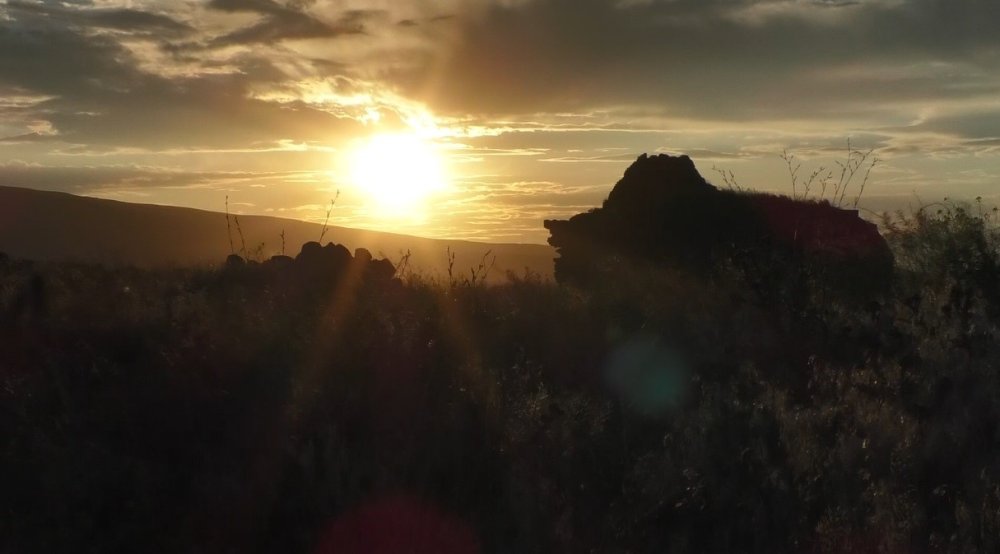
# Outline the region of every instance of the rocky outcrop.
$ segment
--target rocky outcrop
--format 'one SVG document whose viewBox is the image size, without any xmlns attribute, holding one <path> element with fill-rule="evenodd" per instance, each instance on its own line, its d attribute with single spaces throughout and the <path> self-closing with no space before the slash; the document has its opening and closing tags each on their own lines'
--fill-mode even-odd
<svg viewBox="0 0 1000 554">
<path fill-rule="evenodd" d="M 226 270 L 230 272 L 242 272 L 257 267 L 290 276 L 298 277 L 307 282 L 326 282 L 339 279 L 350 274 L 371 282 L 387 282 L 393 280 L 396 272 L 394 265 L 388 259 L 374 259 L 368 250 L 361 248 L 357 249 L 353 257 L 344 245 L 329 243 L 322 245 L 317 242 L 306 242 L 299 253 L 295 258 L 282 255 L 274 256 L 258 266 L 249 264 L 239 255 L 233 254 L 228 257 L 225 264 Z"/>
<path fill-rule="evenodd" d="M 327 243 L 324 247 L 317 242 L 306 242 L 296 258 L 296 267 L 310 273 L 329 274 L 333 275 L 343 273 L 351 263 L 353 259 L 349 250 L 341 244 Z"/>
<path fill-rule="evenodd" d="M 549 243 L 558 249 L 555 270 L 557 281 L 586 285 L 614 273 L 619 264 L 649 264 L 672 267 L 707 275 L 735 260 L 761 271 L 812 264 L 850 287 L 864 280 L 864 287 L 875 288 L 887 285 L 892 271 L 892 256 L 876 225 L 862 219 L 856 210 L 841 209 L 823 201 L 795 200 L 787 197 L 716 189 L 702 177 L 688 156 L 642 155 L 631 165 L 601 207 L 565 220 L 544 221 L 550 233 Z"/>
</svg>

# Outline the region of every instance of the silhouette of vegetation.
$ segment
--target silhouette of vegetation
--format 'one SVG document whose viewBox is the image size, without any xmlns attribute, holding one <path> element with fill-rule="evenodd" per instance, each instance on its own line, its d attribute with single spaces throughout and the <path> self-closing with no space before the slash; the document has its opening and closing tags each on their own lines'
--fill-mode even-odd
<svg viewBox="0 0 1000 554">
<path fill-rule="evenodd" d="M 605 278 L 570 287 L 512 273 L 506 284 L 486 286 L 480 277 L 490 260 L 468 278 L 436 283 L 411 274 L 400 280 L 390 262 L 332 244 L 307 243 L 296 258 L 278 256 L 259 264 L 234 255 L 218 269 L 146 270 L 0 259 L 0 552 L 768 552 L 997 552 L 1000 548 L 1000 236 L 994 212 L 948 202 L 909 214 L 886 215 L 883 228 L 896 265 L 887 287 L 863 300 L 832 293 L 827 276 L 772 280 L 766 298 L 725 254 L 730 234 L 760 221 L 752 196 L 717 193 L 692 180 L 692 191 L 672 190 L 670 201 L 707 198 L 713 207 L 690 214 L 649 206 L 682 236 L 625 235 L 643 242 Z M 754 262 L 770 275 L 788 274 L 785 253 L 769 258 L 754 244 Z M 832 214 L 832 207 L 766 198 L 762 205 Z M 601 213 L 629 204 L 631 191 L 616 188 Z M 711 248 L 704 262 L 681 245 L 684 235 Z M 688 162 L 675 158 L 656 162 L 684 169 Z M 612 262 L 626 255 L 603 250 Z M 701 218 L 723 226 L 715 232 Z"/>
<path fill-rule="evenodd" d="M 848 137 L 846 160 L 834 162 L 839 169 L 839 173 L 824 166 L 817 167 L 804 179 L 800 180 L 801 163 L 794 155 L 785 150 L 781 156 L 786 165 L 790 179 L 792 198 L 806 200 L 812 198 L 828 202 L 837 207 L 844 207 L 848 191 L 859 177 L 858 189 L 851 204 L 851 208 L 856 209 L 868 183 L 871 173 L 881 160 L 873 149 L 866 151 L 855 150 Z M 727 185 L 734 181 L 731 171 L 725 181 Z M 832 195 L 827 198 L 828 190 Z M 819 187 L 818 193 L 815 187 Z M 726 174 L 722 173 L 725 179 Z"/>
<path fill-rule="evenodd" d="M 337 190 L 335 197 L 331 200 L 327 210 L 319 239 L 319 242 L 322 242 L 329 228 L 329 223 L 330 217 L 335 206 L 336 202 L 339 198 L 340 194 L 340 190 Z"/>
<path fill-rule="evenodd" d="M 227 226 L 227 237 L 229 242 L 230 250 L 230 255 L 235 255 L 236 252 L 232 235 L 231 217 L 229 210 L 229 199 L 228 194 L 225 198 L 225 211 Z"/>
</svg>

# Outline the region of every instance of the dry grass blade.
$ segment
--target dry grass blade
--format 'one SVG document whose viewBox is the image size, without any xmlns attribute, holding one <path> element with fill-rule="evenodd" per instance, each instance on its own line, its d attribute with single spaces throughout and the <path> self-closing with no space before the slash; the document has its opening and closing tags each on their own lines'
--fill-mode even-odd
<svg viewBox="0 0 1000 554">
<path fill-rule="evenodd" d="M 339 189 L 338 189 L 333 199 L 331 199 L 324 221 L 319 240 L 321 244 L 328 230 L 329 224 L 329 220 L 333 209 L 337 200 L 339 199 L 340 193 Z"/>
</svg>

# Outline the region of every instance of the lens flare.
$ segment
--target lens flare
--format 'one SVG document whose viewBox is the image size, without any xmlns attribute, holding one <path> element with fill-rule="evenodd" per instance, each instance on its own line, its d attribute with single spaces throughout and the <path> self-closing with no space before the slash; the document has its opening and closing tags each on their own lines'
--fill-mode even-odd
<svg viewBox="0 0 1000 554">
<path fill-rule="evenodd" d="M 608 383 L 621 397 L 632 408 L 647 416 L 660 416 L 679 406 L 683 399 L 690 376 L 690 369 L 678 351 L 669 347 L 656 338 L 649 336 L 638 336 L 627 340 L 614 349 L 605 366 L 605 375 Z"/>
</svg>

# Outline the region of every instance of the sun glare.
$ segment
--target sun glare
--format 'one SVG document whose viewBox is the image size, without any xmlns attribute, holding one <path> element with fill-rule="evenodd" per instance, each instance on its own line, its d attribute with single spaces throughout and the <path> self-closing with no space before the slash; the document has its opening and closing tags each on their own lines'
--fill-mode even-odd
<svg viewBox="0 0 1000 554">
<path fill-rule="evenodd" d="M 378 206 L 382 211 L 392 214 L 404 214 L 418 209 L 420 204 L 436 193 L 443 191 L 448 186 L 441 156 L 432 143 L 416 134 L 409 133 L 375 135 L 358 147 L 351 156 L 351 176 L 353 184 L 365 192 Z"/>
</svg>

